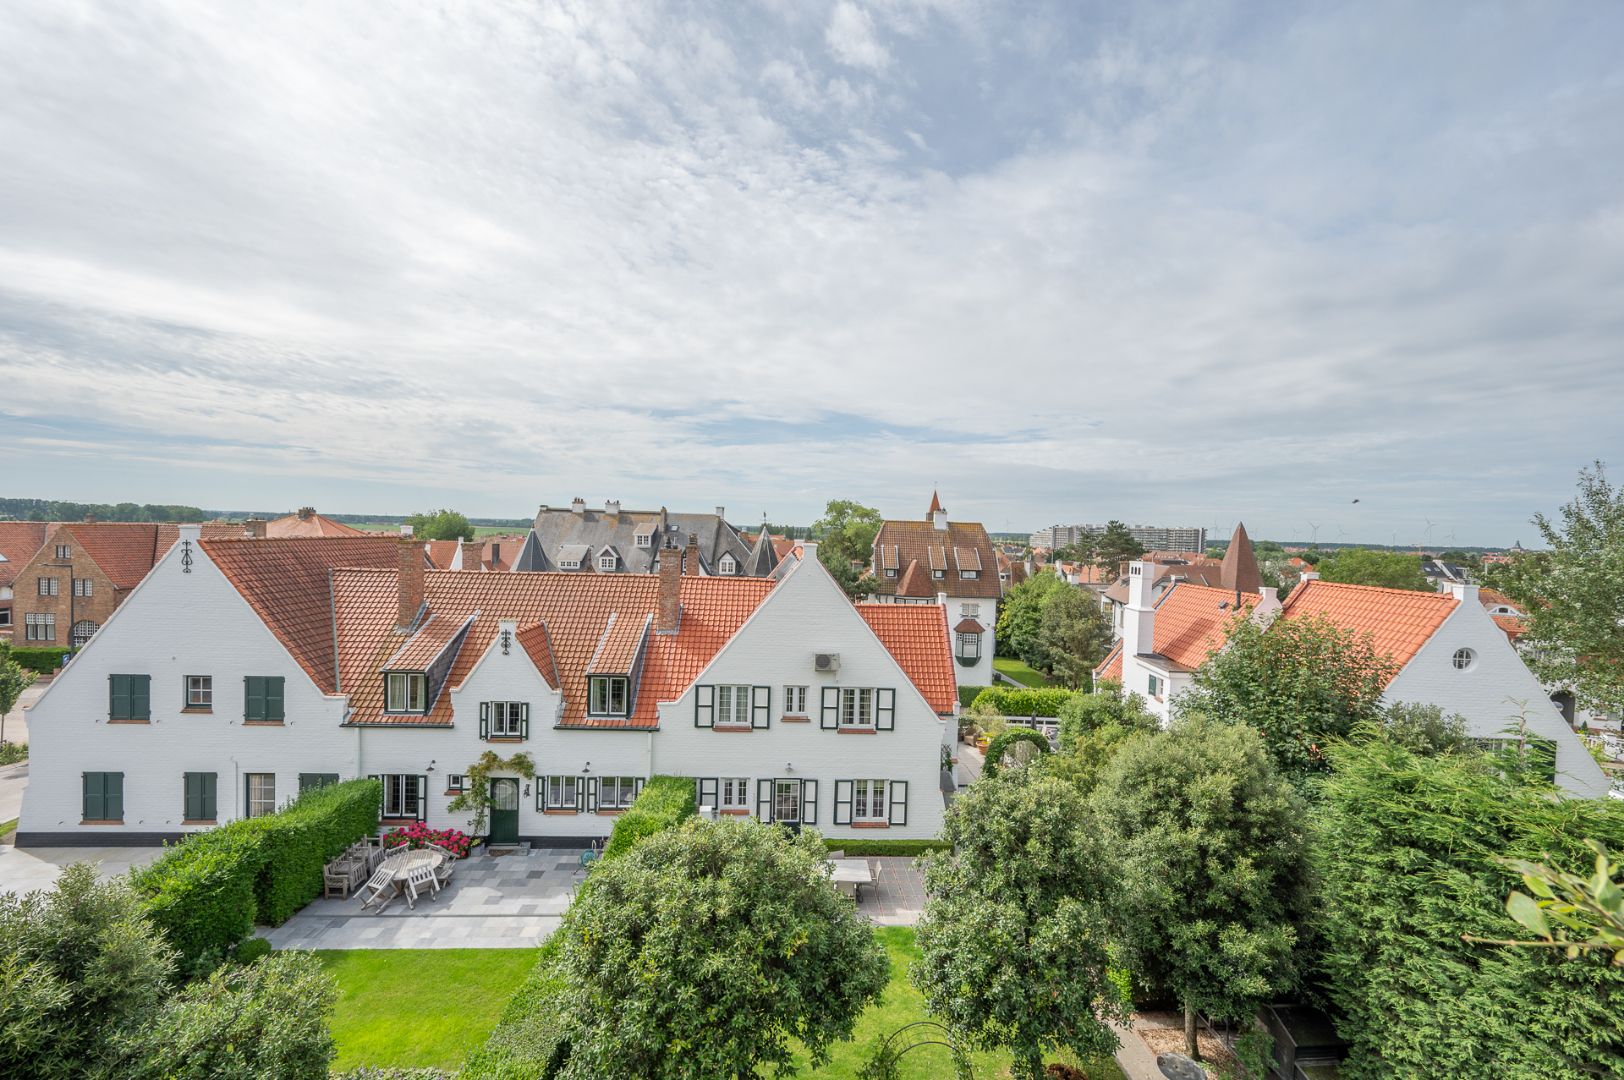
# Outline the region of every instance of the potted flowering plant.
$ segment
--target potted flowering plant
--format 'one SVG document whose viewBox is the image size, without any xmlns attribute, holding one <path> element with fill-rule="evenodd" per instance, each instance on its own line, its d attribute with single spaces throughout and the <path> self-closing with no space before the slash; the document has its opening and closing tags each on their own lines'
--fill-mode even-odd
<svg viewBox="0 0 1624 1080">
<path fill-rule="evenodd" d="M 429 842 L 449 851 L 459 858 L 465 858 L 476 841 L 467 834 L 457 829 L 431 829 L 420 821 L 409 826 L 392 830 L 383 836 L 383 845 L 387 848 L 420 848 Z"/>
</svg>

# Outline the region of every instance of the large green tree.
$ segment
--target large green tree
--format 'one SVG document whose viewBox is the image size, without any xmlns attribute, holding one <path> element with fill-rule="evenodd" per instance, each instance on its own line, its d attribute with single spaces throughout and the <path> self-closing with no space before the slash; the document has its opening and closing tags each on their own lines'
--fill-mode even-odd
<svg viewBox="0 0 1624 1080">
<path fill-rule="evenodd" d="M 1000 602 L 995 634 L 998 654 L 1017 657 L 1034 667 L 1042 667 L 1043 655 L 1041 641 L 1044 608 L 1050 597 L 1061 590 L 1072 589 L 1049 568 L 1045 569 L 1010 588 Z"/>
<path fill-rule="evenodd" d="M 1171 993 L 1184 1008 L 1187 1053 L 1199 1058 L 1195 1021 L 1197 1011 L 1229 1019 L 1249 1019 L 1259 1005 L 1293 988 L 1297 978 L 1292 959 L 1298 925 L 1306 913 L 1304 808 L 1289 782 L 1277 772 L 1256 729 L 1189 716 L 1158 735 L 1125 744 L 1107 766 L 1092 800 L 1096 817 L 1121 873 L 1118 901 L 1112 905 L 1115 938 L 1139 976 Z"/>
<path fill-rule="evenodd" d="M 1137 541 L 1124 523 L 1113 519 L 1107 523 L 1105 530 L 1094 539 L 1094 562 L 1096 566 L 1113 575 L 1119 571 L 1121 564 L 1137 559 L 1145 553 L 1145 548 Z"/>
<path fill-rule="evenodd" d="M 1092 671 L 1104 657 L 1112 641 L 1111 626 L 1092 593 L 1070 585 L 1052 590 L 1044 597 L 1040 612 L 1036 648 L 1039 667 L 1065 686 L 1073 688 L 1088 688 Z"/>
<path fill-rule="evenodd" d="M 434 511 L 411 514 L 404 523 L 413 528 L 413 538 L 421 540 L 455 540 L 474 537 L 474 530 L 466 516 L 454 510 L 441 509 Z"/>
<path fill-rule="evenodd" d="M 823 844 L 813 829 L 794 836 L 781 828 L 753 821 L 695 822 L 646 837 L 620 858 L 600 863 L 564 918 L 556 960 L 562 1006 L 559 1022 L 570 1047 L 561 1080 L 613 1077 L 697 1080 L 755 1077 L 759 1068 L 788 1066 L 798 1041 L 817 1067 L 825 1061 L 832 1042 L 849 1038 L 860 1012 L 877 997 L 888 979 L 888 959 L 851 903 L 830 886 Z"/>
<path fill-rule="evenodd" d="M 1435 587 L 1421 571 L 1421 558 L 1415 555 L 1366 549 L 1342 549 L 1327 555 L 1317 564 L 1316 569 L 1321 579 L 1331 582 L 1383 587 L 1416 591 L 1435 591 Z"/>
<path fill-rule="evenodd" d="M 1119 683 L 1104 680 L 1092 693 L 1080 692 L 1071 696 L 1058 710 L 1060 752 L 1045 759 L 1043 765 L 1048 772 L 1073 784 L 1086 794 L 1095 789 L 1104 770 L 1120 748 L 1131 739 L 1149 736 L 1160 730 L 1160 719 L 1148 711 L 1140 695 L 1125 693 Z"/>
<path fill-rule="evenodd" d="M 834 499 L 827 502 L 824 515 L 812 524 L 811 531 L 818 544 L 819 560 L 853 600 L 873 593 L 875 581 L 860 568 L 871 562 L 874 541 L 884 520 L 879 511 L 852 500 Z"/>
<path fill-rule="evenodd" d="M 1277 765 L 1294 780 L 1326 770 L 1324 750 L 1330 740 L 1347 736 L 1358 726 L 1380 720 L 1382 691 L 1396 670 L 1390 658 L 1377 653 L 1370 639 L 1317 617 L 1277 619 L 1266 629 L 1250 619 L 1236 619 L 1224 649 L 1213 655 L 1196 671 L 1191 688 L 1174 699 L 1177 714 L 1199 714 L 1228 723 L 1248 724 L 1260 730 Z"/>
<path fill-rule="evenodd" d="M 1090 823 L 1086 798 L 1074 786 L 1027 767 L 1003 769 L 971 786 L 951 803 L 942 835 L 952 848 L 931 856 L 926 867 L 927 905 L 917 935 L 923 958 L 912 967 L 912 979 L 925 996 L 927 1008 L 969 1047 L 1007 1047 L 1015 1058 L 1011 1074 L 1021 1080 L 1040 1080 L 1045 1052 L 1064 1047 L 1086 1058 L 1110 1054 L 1118 1040 L 1107 1022 L 1125 1017 L 1123 994 L 1110 975 L 1105 913 L 1112 893 L 1108 852 Z"/>
<path fill-rule="evenodd" d="M 1547 684 L 1570 686 L 1584 706 L 1624 713 L 1624 492 L 1609 482 L 1602 462 L 1580 472 L 1577 497 L 1562 507 L 1555 520 L 1538 513 L 1533 520 L 1550 551 L 1514 561 L 1511 568 L 1492 575 L 1495 583 L 1508 582 L 1507 593 L 1526 604 L 1531 623 L 1522 641 L 1530 668 Z"/>
</svg>

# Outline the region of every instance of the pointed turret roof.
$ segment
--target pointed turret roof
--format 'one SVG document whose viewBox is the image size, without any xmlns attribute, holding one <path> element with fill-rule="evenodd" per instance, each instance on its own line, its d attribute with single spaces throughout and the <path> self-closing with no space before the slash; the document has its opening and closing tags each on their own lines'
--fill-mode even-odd
<svg viewBox="0 0 1624 1080">
<path fill-rule="evenodd" d="M 512 572 L 540 572 L 549 569 L 546 557 L 534 528 L 528 532 L 519 554 L 512 564 Z"/>
<path fill-rule="evenodd" d="M 929 508 L 927 512 L 927 520 L 933 515 L 944 510 L 940 502 L 938 492 L 933 490 L 932 500 Z"/>
<path fill-rule="evenodd" d="M 1220 583 L 1222 588 L 1233 593 L 1259 593 L 1262 584 L 1260 572 L 1253 547 L 1243 523 L 1238 523 L 1224 556 L 1220 572 Z"/>
<path fill-rule="evenodd" d="M 767 577 L 779 562 L 771 535 L 764 526 L 758 535 L 755 543 L 744 564 L 744 575 L 754 577 Z"/>
</svg>

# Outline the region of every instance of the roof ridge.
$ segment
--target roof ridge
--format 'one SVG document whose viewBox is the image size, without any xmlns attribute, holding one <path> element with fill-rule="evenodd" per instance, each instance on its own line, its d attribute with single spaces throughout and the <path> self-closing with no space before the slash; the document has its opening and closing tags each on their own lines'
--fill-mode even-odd
<svg viewBox="0 0 1624 1080">
<path fill-rule="evenodd" d="M 1405 589 L 1386 586 L 1377 586 L 1354 583 L 1328 581 L 1321 578 L 1314 578 L 1302 583 L 1308 587 L 1319 586 L 1336 587 L 1424 598 L 1454 602 L 1457 598 L 1451 593 Z M 1301 590 L 1294 590 L 1294 596 Z"/>
</svg>

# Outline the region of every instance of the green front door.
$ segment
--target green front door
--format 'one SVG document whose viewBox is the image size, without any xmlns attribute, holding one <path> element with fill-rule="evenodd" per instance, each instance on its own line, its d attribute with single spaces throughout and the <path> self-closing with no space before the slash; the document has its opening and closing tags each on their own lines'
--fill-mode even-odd
<svg viewBox="0 0 1624 1080">
<path fill-rule="evenodd" d="M 490 826 L 489 843 L 494 844 L 512 844 L 518 842 L 519 828 L 519 782 L 512 778 L 495 778 L 490 781 Z"/>
</svg>

